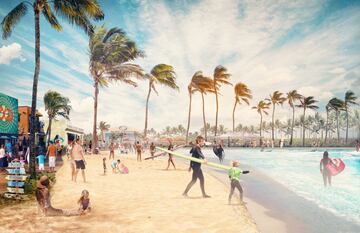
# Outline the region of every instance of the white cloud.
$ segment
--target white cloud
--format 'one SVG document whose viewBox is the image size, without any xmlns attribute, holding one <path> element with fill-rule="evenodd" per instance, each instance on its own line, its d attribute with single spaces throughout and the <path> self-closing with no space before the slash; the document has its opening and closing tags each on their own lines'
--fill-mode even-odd
<svg viewBox="0 0 360 233">
<path fill-rule="evenodd" d="M 21 61 L 25 61 L 25 60 L 22 55 L 22 52 L 21 45 L 17 43 L 13 43 L 9 45 L 3 45 L 0 49 L 0 64 L 6 64 L 6 65 L 10 64 L 11 61 L 15 59 L 19 59 Z"/>
</svg>

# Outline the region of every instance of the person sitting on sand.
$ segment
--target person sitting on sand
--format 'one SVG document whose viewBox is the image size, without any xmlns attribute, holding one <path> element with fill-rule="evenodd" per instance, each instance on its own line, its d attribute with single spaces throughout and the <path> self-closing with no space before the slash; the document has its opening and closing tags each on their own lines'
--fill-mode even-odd
<svg viewBox="0 0 360 233">
<path fill-rule="evenodd" d="M 112 160 L 111 165 L 113 173 L 116 173 L 119 169 L 119 164 L 121 163 L 120 159 L 116 160 Z"/>
<path fill-rule="evenodd" d="M 80 205 L 79 209 L 79 213 L 82 215 L 90 212 L 91 210 L 89 195 L 89 192 L 87 190 L 83 190 L 81 194 L 81 196 L 79 200 L 78 199 L 78 204 Z"/>
<path fill-rule="evenodd" d="M 169 169 L 170 163 L 172 164 L 175 170 L 176 170 L 176 169 L 173 159 L 173 155 L 170 153 L 168 153 L 169 158 L 168 159 L 168 165 L 166 169 L 167 170 Z M 169 144 L 168 149 L 169 151 L 173 151 L 174 150 L 174 146 L 172 144 L 170 140 L 169 139 Z"/>
<path fill-rule="evenodd" d="M 123 163 L 121 163 L 119 169 L 120 173 L 123 174 L 128 174 L 129 172 L 128 166 L 127 168 Z"/>
<path fill-rule="evenodd" d="M 327 167 L 328 164 L 333 164 L 331 165 L 336 166 L 329 157 L 327 152 L 326 150 L 323 154 L 323 157 L 320 162 L 320 172 L 322 173 L 324 185 L 326 187 L 328 182 L 329 187 L 330 185 L 331 187 L 331 175 L 329 169 Z"/>
<path fill-rule="evenodd" d="M 200 181 L 200 185 L 203 197 L 206 198 L 210 198 L 210 196 L 206 194 L 204 187 L 204 177 L 201 168 L 201 163 L 199 163 L 191 161 L 190 164 L 191 169 L 193 170 L 192 179 L 187 186 L 184 192 L 183 191 L 183 196 L 186 197 L 188 196 L 188 193 L 192 186 L 196 183 L 197 179 L 201 180 Z M 203 147 L 205 142 L 204 138 L 202 136 L 198 136 L 196 139 L 196 145 L 192 148 L 190 152 L 192 155 L 192 157 L 200 159 L 204 159 L 205 163 L 207 162 L 203 154 L 202 155 L 201 147 Z"/>
<path fill-rule="evenodd" d="M 356 152 L 360 152 L 360 144 L 359 140 L 356 140 L 356 142 L 355 146 Z"/>
<path fill-rule="evenodd" d="M 240 194 L 240 201 L 242 204 L 243 200 L 243 190 L 240 184 L 240 175 L 243 174 L 249 173 L 249 171 L 243 171 L 237 168 L 239 166 L 239 162 L 235 161 L 232 161 L 232 166 L 228 171 L 228 173 L 231 183 L 230 193 L 228 199 L 228 204 L 231 204 L 231 199 L 234 192 L 235 188 L 237 188 Z"/>
<path fill-rule="evenodd" d="M 42 176 L 38 182 L 37 187 L 35 193 L 36 199 L 42 212 L 45 216 L 59 216 L 64 215 L 64 213 L 62 209 L 57 209 L 52 207 L 51 205 L 50 198 L 50 194 L 49 190 L 50 182 L 47 176 Z"/>
</svg>

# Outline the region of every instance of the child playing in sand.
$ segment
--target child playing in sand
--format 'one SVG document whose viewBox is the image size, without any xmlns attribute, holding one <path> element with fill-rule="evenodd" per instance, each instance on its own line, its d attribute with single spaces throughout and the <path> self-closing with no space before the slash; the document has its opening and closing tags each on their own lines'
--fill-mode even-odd
<svg viewBox="0 0 360 233">
<path fill-rule="evenodd" d="M 116 162 L 116 160 L 112 160 L 111 166 L 114 174 L 115 173 L 118 171 L 119 171 L 119 165 L 121 162 L 119 158 Z"/>
<path fill-rule="evenodd" d="M 240 179 L 240 175 L 243 174 L 249 173 L 249 171 L 243 171 L 237 168 L 239 166 L 239 162 L 235 161 L 232 161 L 232 167 L 229 169 L 228 174 L 231 181 L 231 186 L 230 193 L 228 199 L 228 204 L 231 204 L 231 199 L 234 192 L 235 188 L 237 188 L 240 194 L 240 201 L 243 202 L 243 190 L 241 186 L 239 181 Z"/>
<path fill-rule="evenodd" d="M 128 174 L 129 172 L 128 166 L 127 168 L 122 162 L 120 165 L 120 166 L 119 170 L 121 174 Z"/>
<path fill-rule="evenodd" d="M 103 161 L 104 176 L 105 174 L 106 176 L 106 159 L 104 156 Z"/>
<path fill-rule="evenodd" d="M 83 190 L 81 194 L 81 196 L 79 200 L 78 201 L 79 206 L 80 204 L 79 210 L 80 214 L 85 214 L 90 212 L 91 210 L 89 195 L 89 192 L 87 190 Z"/>
</svg>

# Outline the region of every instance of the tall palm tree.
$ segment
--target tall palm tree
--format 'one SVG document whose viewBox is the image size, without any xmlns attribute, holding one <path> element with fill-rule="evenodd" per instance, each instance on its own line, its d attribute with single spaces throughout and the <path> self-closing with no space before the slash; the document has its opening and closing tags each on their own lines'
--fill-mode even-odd
<svg viewBox="0 0 360 233">
<path fill-rule="evenodd" d="M 294 107 L 295 102 L 301 99 L 302 95 L 297 92 L 297 90 L 293 90 L 287 93 L 287 97 L 288 103 L 292 109 L 293 113 L 292 116 L 291 131 L 290 141 L 289 143 L 291 147 L 293 143 L 293 135 L 295 119 L 295 105 Z"/>
<path fill-rule="evenodd" d="M 306 117 L 305 119 L 306 109 L 314 109 L 312 110 L 318 109 L 318 106 L 314 104 L 318 102 L 319 101 L 315 100 L 313 96 L 309 96 L 307 97 L 303 96 L 300 100 L 300 104 L 298 105 L 296 105 L 296 107 L 303 108 L 303 117 L 302 115 L 303 121 L 303 125 L 302 123 L 303 131 L 303 141 L 302 143 L 304 148 L 305 144 L 305 123 Z"/>
<path fill-rule="evenodd" d="M 349 108 L 351 105 L 355 105 L 357 104 L 356 102 L 357 98 L 354 93 L 350 90 L 345 93 L 344 106 L 346 114 L 346 138 L 345 142 L 347 143 L 348 142 L 348 138 L 349 120 L 349 111 L 348 113 Z"/>
<path fill-rule="evenodd" d="M 70 104 L 70 100 L 66 97 L 64 97 L 59 93 L 55 91 L 49 91 L 45 93 L 44 98 L 45 111 L 47 111 L 49 121 L 48 123 L 48 127 L 46 133 L 47 141 L 48 145 L 51 137 L 51 132 L 52 122 L 54 119 L 55 121 L 57 116 L 61 116 L 69 120 L 69 115 L 71 108 Z"/>
<path fill-rule="evenodd" d="M 275 106 L 280 104 L 282 105 L 285 100 L 286 102 L 286 98 L 281 96 L 283 96 L 283 93 L 279 92 L 280 91 L 276 91 L 271 94 L 269 99 L 265 99 L 268 100 L 270 102 L 271 102 L 273 108 L 272 115 L 272 139 L 274 142 L 274 122 L 275 110 Z"/>
<path fill-rule="evenodd" d="M 103 19 L 104 15 L 97 1 L 98 0 L 54 0 L 50 1 L 44 0 L 28 0 L 26 1 L 22 1 L 5 16 L 1 24 L 3 33 L 2 34 L 3 39 L 7 39 L 11 34 L 17 23 L 25 16 L 29 9 L 33 9 L 35 24 L 35 67 L 32 92 L 32 102 L 30 119 L 30 169 L 31 177 L 35 178 L 36 174 L 35 165 L 35 133 L 36 129 L 35 120 L 36 118 L 37 92 L 40 68 L 40 15 L 42 13 L 47 22 L 57 31 L 61 31 L 62 27 L 53 12 L 59 15 L 68 20 L 70 24 L 76 25 L 82 28 L 88 34 L 93 34 L 93 29 L 90 20 L 98 21 Z M 51 8 L 50 2 L 53 4 Z"/>
<path fill-rule="evenodd" d="M 191 111 L 192 101 L 192 95 L 197 91 L 201 93 L 202 97 L 203 120 L 205 131 L 205 140 L 207 136 L 206 133 L 207 133 L 206 128 L 205 113 L 204 98 L 204 94 L 206 94 L 209 92 L 215 93 L 213 82 L 213 80 L 203 75 L 202 71 L 198 71 L 194 73 L 194 74 L 189 85 L 188 84 L 189 100 L 190 98 L 189 104 L 188 121 L 186 139 L 186 145 L 188 142 L 188 138 L 190 126 Z"/>
<path fill-rule="evenodd" d="M 134 64 L 128 63 L 139 57 L 144 56 L 143 52 L 138 49 L 134 41 L 127 37 L 126 33 L 120 29 L 116 28 L 112 28 L 108 32 L 104 26 L 100 26 L 91 36 L 89 42 L 90 68 L 90 73 L 93 79 L 95 92 L 94 95 L 94 113 L 93 134 L 92 147 L 94 152 L 97 146 L 97 111 L 99 87 L 107 87 L 110 81 L 120 81 L 135 87 L 137 86 L 136 82 L 131 78 L 135 77 L 142 80 L 144 77 L 143 71 L 140 66 Z"/>
<path fill-rule="evenodd" d="M 330 107 L 331 109 L 335 111 L 336 115 L 336 124 L 337 130 L 338 144 L 340 141 L 340 136 L 339 121 L 339 117 L 340 111 L 344 111 L 345 109 L 345 102 L 342 100 L 335 97 L 329 101 Z"/>
<path fill-rule="evenodd" d="M 145 138 L 147 136 L 148 116 L 148 106 L 150 95 L 152 89 L 157 94 L 158 92 L 156 91 L 155 84 L 158 83 L 175 90 L 179 90 L 179 88 L 176 83 L 176 75 L 174 70 L 172 66 L 165 64 L 158 64 L 151 70 L 150 74 L 146 74 L 145 76 L 149 81 L 149 88 L 146 102 L 145 123 L 144 134 Z"/>
<path fill-rule="evenodd" d="M 331 109 L 331 104 L 329 101 L 325 107 L 326 111 L 326 118 L 325 131 L 325 135 L 324 144 L 328 143 L 327 142 L 328 135 L 329 125 L 329 113 Z"/>
<path fill-rule="evenodd" d="M 216 100 L 216 110 L 215 129 L 215 138 L 217 134 L 218 120 L 218 93 L 217 89 L 220 88 L 221 84 L 229 85 L 233 85 L 229 82 L 231 76 L 228 72 L 226 68 L 220 65 L 216 67 L 214 71 L 213 78 L 214 87 Z"/>
<path fill-rule="evenodd" d="M 251 91 L 247 86 L 246 84 L 240 82 L 236 84 L 234 88 L 235 96 L 235 102 L 232 115 L 233 123 L 233 133 L 235 130 L 235 111 L 237 104 L 241 104 L 241 101 L 245 102 L 248 106 L 249 104 L 249 100 L 252 99 Z"/>
<path fill-rule="evenodd" d="M 101 139 L 103 142 L 105 138 L 104 137 L 104 132 L 108 131 L 110 128 L 110 124 L 109 124 L 104 121 L 100 121 L 99 124 L 99 128 L 101 135 Z"/>
<path fill-rule="evenodd" d="M 268 111 L 270 104 L 270 103 L 266 101 L 262 100 L 260 101 L 259 101 L 257 105 L 253 107 L 252 108 L 252 109 L 256 109 L 257 111 L 260 115 L 260 139 L 261 141 L 262 133 L 262 126 L 263 114 L 268 115 L 267 109 Z"/>
</svg>

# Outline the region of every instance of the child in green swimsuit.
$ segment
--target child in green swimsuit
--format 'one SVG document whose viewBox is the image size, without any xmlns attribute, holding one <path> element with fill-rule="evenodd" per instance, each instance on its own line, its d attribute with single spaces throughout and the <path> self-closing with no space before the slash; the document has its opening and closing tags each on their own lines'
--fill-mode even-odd
<svg viewBox="0 0 360 233">
<path fill-rule="evenodd" d="M 230 193 L 228 199 L 228 204 L 231 204 L 231 199 L 235 189 L 236 187 L 239 191 L 240 195 L 240 201 L 243 202 L 243 190 L 240 184 L 240 178 L 241 174 L 245 174 L 250 172 L 248 171 L 241 171 L 243 170 L 236 168 L 239 166 L 239 162 L 235 161 L 232 161 L 232 167 L 228 170 L 228 174 L 231 181 L 231 186 Z"/>
</svg>

